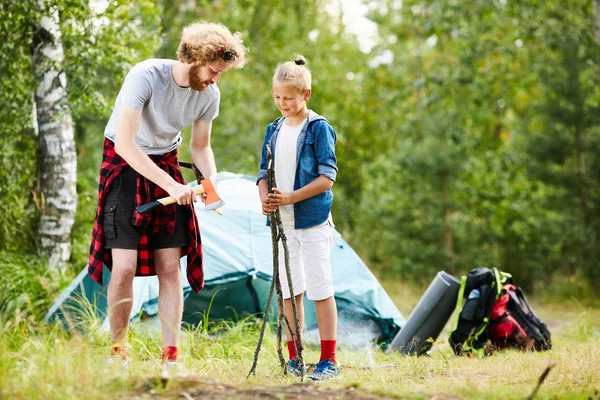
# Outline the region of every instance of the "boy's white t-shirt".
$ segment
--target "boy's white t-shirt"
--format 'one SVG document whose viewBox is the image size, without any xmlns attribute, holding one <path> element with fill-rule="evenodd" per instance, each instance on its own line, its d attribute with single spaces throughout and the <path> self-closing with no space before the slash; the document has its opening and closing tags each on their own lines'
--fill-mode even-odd
<svg viewBox="0 0 600 400">
<path fill-rule="evenodd" d="M 277 187 L 283 192 L 293 192 L 297 162 L 297 144 L 298 138 L 302 129 L 306 123 L 306 119 L 298 125 L 294 126 L 287 125 L 287 118 L 282 123 L 277 139 L 275 154 L 275 176 Z M 294 227 L 294 206 L 291 205 L 279 207 L 282 222 L 283 226 Z"/>
</svg>

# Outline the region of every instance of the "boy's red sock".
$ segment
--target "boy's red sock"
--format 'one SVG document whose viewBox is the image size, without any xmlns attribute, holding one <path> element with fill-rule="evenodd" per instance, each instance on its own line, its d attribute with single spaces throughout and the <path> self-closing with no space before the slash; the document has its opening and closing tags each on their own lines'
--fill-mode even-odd
<svg viewBox="0 0 600 400">
<path fill-rule="evenodd" d="M 164 363 L 167 361 L 176 361 L 178 356 L 178 347 L 176 346 L 164 346 L 162 349 L 162 362 Z"/>
<path fill-rule="evenodd" d="M 294 346 L 293 341 L 288 341 L 287 344 L 289 354 L 289 358 L 290 360 L 296 358 L 297 354 L 296 355 L 296 350 Z M 298 343 L 296 340 L 296 348 L 298 347 Z"/>
<path fill-rule="evenodd" d="M 123 346 L 113 344 L 113 346 L 111 350 L 111 356 L 115 356 L 118 355 L 120 356 L 122 360 L 127 360 L 128 357 L 127 352 L 127 348 L 124 344 Z"/>
<path fill-rule="evenodd" d="M 336 349 L 336 340 L 321 340 L 321 353 L 320 360 L 325 360 L 329 359 L 336 363 L 335 355 Z"/>
</svg>

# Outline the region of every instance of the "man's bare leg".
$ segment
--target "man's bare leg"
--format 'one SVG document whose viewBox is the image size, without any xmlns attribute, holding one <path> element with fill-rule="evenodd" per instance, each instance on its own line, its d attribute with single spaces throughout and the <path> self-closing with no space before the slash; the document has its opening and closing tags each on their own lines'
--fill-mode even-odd
<svg viewBox="0 0 600 400">
<path fill-rule="evenodd" d="M 112 249 L 112 254 L 113 262 L 111 278 L 108 289 L 108 309 L 112 343 L 122 348 L 126 345 L 129 322 L 133 301 L 133 288 L 132 284 L 137 264 L 137 250 L 121 249 Z"/>
<path fill-rule="evenodd" d="M 155 261 L 156 269 L 159 281 L 159 294 L 158 298 L 159 314 L 161 324 L 163 347 L 170 346 L 178 347 L 179 343 L 183 306 L 183 293 L 181 281 L 180 264 L 180 248 L 155 249 Z"/>
</svg>

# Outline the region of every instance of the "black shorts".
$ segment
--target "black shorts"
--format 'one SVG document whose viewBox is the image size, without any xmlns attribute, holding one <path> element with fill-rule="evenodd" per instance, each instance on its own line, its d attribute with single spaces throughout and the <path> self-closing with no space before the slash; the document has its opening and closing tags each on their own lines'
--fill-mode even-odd
<svg viewBox="0 0 600 400">
<path fill-rule="evenodd" d="M 104 249 L 129 249 L 138 250 L 140 240 L 144 231 L 142 228 L 132 225 L 132 219 L 135 206 L 136 184 L 138 173 L 130 167 L 125 167 L 113 181 L 107 191 L 103 212 Z M 183 247 L 188 245 L 188 213 L 185 206 L 177 205 L 175 229 L 173 235 L 159 235 L 148 232 L 149 244 L 150 249 Z"/>
</svg>

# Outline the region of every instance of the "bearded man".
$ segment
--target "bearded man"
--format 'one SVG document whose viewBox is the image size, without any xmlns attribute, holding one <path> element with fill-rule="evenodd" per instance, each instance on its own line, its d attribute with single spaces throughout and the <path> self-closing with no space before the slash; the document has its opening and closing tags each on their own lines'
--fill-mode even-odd
<svg viewBox="0 0 600 400">
<path fill-rule="evenodd" d="M 216 188 L 217 170 L 210 142 L 212 122 L 219 113 L 220 93 L 217 83 L 228 68 L 241 68 L 245 62 L 246 51 L 239 33 L 232 34 L 228 28 L 219 24 L 200 22 L 184 28 L 177 52 L 178 60 L 150 59 L 137 64 L 128 73 L 117 97 L 113 111 L 104 133 L 103 159 L 100 171 L 98 208 L 93 230 L 88 271 L 92 278 L 102 285 L 103 263 L 111 270 L 108 298 L 110 328 L 113 345 L 109 364 L 118 361 L 127 364 L 127 336 L 132 305 L 134 276 L 158 275 L 159 283 L 158 307 L 162 334 L 162 360 L 164 366 L 176 366 L 183 306 L 183 295 L 180 272 L 180 257 L 187 256 L 187 277 L 193 290 L 199 292 L 204 284 L 200 231 L 192 203 L 198 200 L 192 189 L 186 185 L 178 165 L 178 148 L 182 141 L 180 130 L 192 125 L 190 148 L 193 163 Z M 169 195 L 177 200 L 177 204 L 161 207 L 148 214 L 138 214 L 135 207 Z"/>
</svg>

